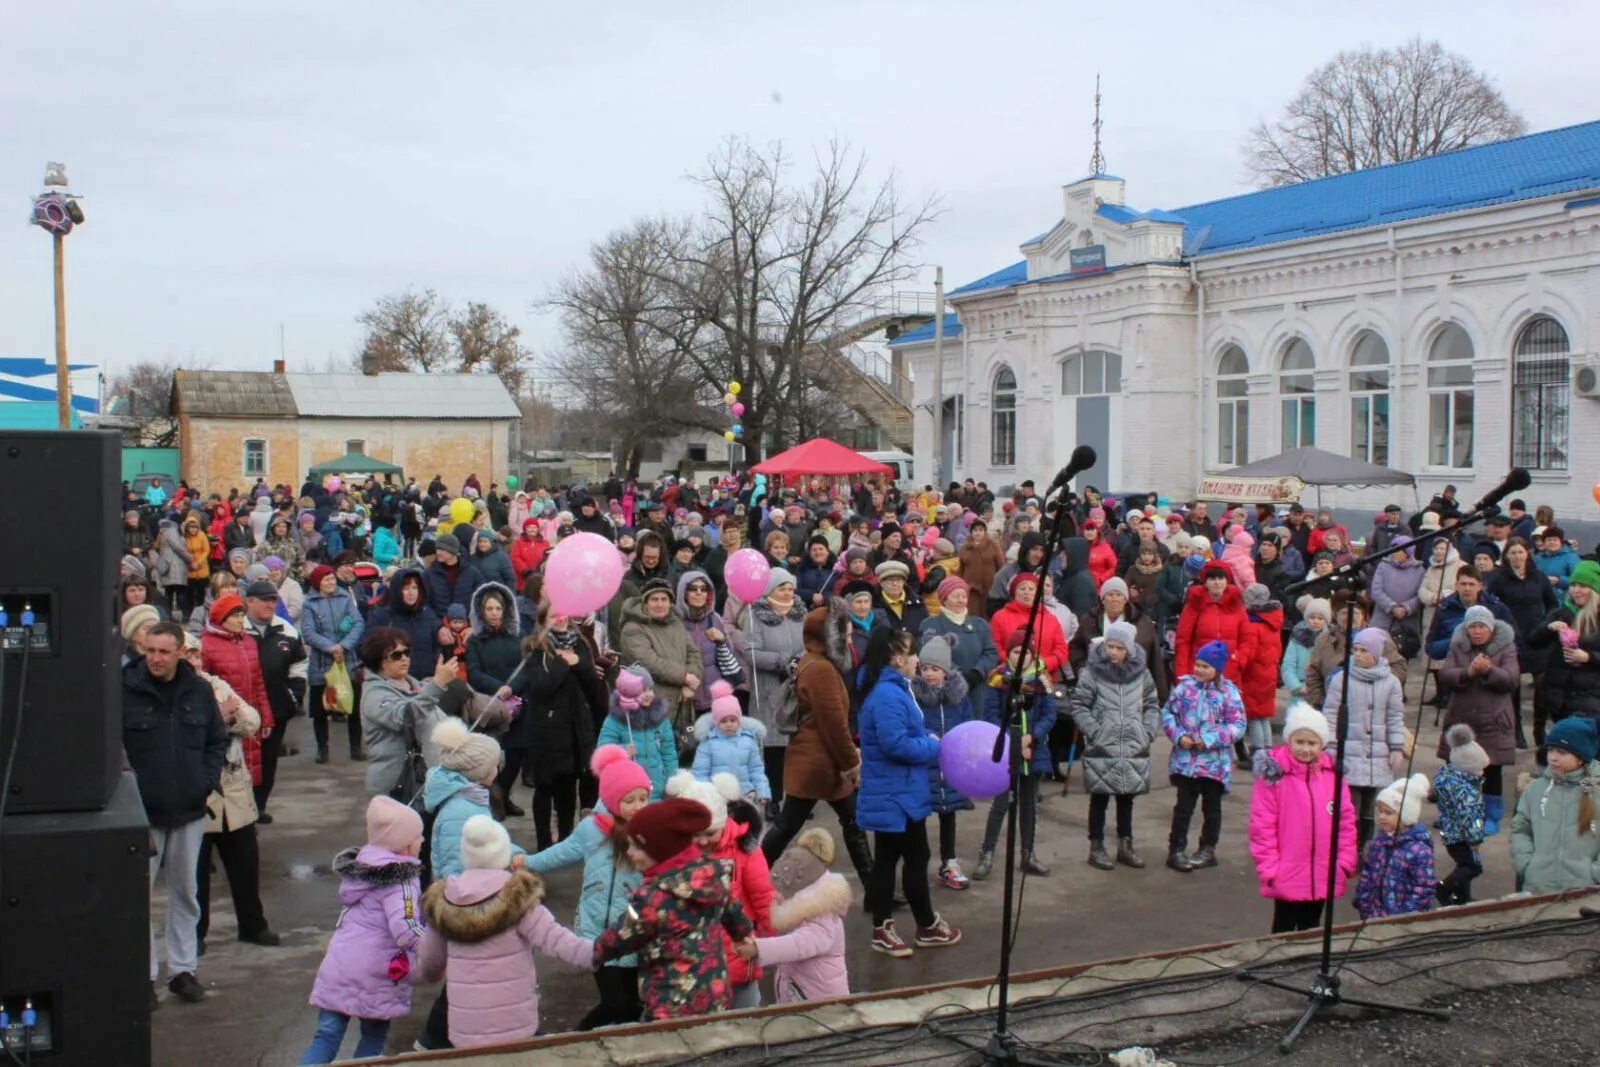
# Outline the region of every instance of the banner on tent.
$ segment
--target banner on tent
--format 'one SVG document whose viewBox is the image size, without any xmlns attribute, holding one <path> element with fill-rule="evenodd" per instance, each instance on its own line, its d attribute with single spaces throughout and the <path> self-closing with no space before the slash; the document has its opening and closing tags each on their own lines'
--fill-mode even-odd
<svg viewBox="0 0 1600 1067">
<path fill-rule="evenodd" d="M 1194 499 L 1232 503 L 1265 503 L 1270 504 L 1297 502 L 1306 484 L 1294 476 L 1270 477 L 1237 477 L 1218 476 L 1201 479 Z"/>
</svg>

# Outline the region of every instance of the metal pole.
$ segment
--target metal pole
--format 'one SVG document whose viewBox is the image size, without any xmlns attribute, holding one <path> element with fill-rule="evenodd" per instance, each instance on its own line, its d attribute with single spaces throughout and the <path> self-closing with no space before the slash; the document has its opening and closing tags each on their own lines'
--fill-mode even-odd
<svg viewBox="0 0 1600 1067">
<path fill-rule="evenodd" d="M 64 239 L 62 234 L 53 234 L 56 380 L 58 395 L 58 421 L 60 430 L 70 429 L 71 393 L 67 353 L 64 272 Z"/>
<path fill-rule="evenodd" d="M 944 362 L 943 357 L 944 279 L 942 267 L 936 267 L 935 281 L 934 324 L 933 413 L 933 444 L 930 466 L 930 482 L 943 483 L 945 479 L 942 467 L 943 451 L 943 425 L 944 391 L 943 382 Z M 937 488 L 943 489 L 943 484 L 936 484 Z"/>
</svg>

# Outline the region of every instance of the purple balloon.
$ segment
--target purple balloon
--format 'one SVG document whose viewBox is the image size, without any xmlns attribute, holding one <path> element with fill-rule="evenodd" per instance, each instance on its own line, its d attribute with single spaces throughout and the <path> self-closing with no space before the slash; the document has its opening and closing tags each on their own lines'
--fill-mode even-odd
<svg viewBox="0 0 1600 1067">
<path fill-rule="evenodd" d="M 997 796 L 1009 787 L 1009 738 L 1005 743 L 1000 762 L 993 761 L 993 747 L 1000 728 L 989 722 L 974 720 L 960 724 L 942 737 L 940 743 L 939 762 L 942 775 L 956 789 L 973 799 L 985 799 Z"/>
</svg>

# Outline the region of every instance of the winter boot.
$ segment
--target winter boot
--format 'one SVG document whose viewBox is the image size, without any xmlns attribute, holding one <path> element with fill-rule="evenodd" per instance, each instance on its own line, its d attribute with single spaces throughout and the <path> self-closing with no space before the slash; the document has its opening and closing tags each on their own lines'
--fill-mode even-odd
<svg viewBox="0 0 1600 1067">
<path fill-rule="evenodd" d="M 1023 852 L 1021 868 L 1026 874 L 1042 877 L 1049 876 L 1050 868 L 1041 862 L 1032 850 Z"/>
<path fill-rule="evenodd" d="M 1496 835 L 1504 815 L 1504 798 L 1497 795 L 1486 795 L 1484 798 L 1485 816 L 1483 827 L 1485 837 Z"/>
<path fill-rule="evenodd" d="M 869 884 L 873 865 L 871 848 L 867 834 L 857 826 L 850 831 L 842 832 L 844 843 L 852 864 L 863 886 Z"/>
<path fill-rule="evenodd" d="M 1234 748 L 1236 759 L 1236 766 L 1242 770 L 1248 770 L 1251 766 L 1251 759 L 1244 740 L 1235 741 Z"/>
<path fill-rule="evenodd" d="M 971 876 L 973 880 L 981 881 L 986 879 L 991 872 L 994 860 L 994 852 L 990 850 L 981 850 L 978 861 Z"/>
<path fill-rule="evenodd" d="M 1203 846 L 1189 857 L 1192 868 L 1196 870 L 1215 867 L 1219 865 L 1213 847 Z"/>
<path fill-rule="evenodd" d="M 1132 837 L 1120 838 L 1115 862 L 1137 869 L 1145 868 L 1145 862 L 1139 854 L 1135 851 Z"/>
<path fill-rule="evenodd" d="M 318 764 L 326 764 L 329 760 L 329 756 L 328 747 L 324 744 L 317 747 L 315 762 Z"/>
<path fill-rule="evenodd" d="M 1194 868 L 1190 858 L 1181 850 L 1170 851 L 1165 865 L 1169 868 L 1182 873 L 1191 873 Z"/>
<path fill-rule="evenodd" d="M 1114 869 L 1115 864 L 1106 850 L 1103 840 L 1091 839 L 1091 845 L 1088 863 L 1097 869 L 1108 871 Z"/>
</svg>

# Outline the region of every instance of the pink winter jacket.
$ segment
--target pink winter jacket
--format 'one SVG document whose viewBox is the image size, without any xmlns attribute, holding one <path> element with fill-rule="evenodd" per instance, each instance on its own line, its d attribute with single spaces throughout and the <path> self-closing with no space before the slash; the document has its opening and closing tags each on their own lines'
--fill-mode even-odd
<svg viewBox="0 0 1600 1067">
<path fill-rule="evenodd" d="M 843 917 L 849 913 L 852 899 L 850 886 L 840 874 L 829 872 L 791 898 L 772 906 L 772 926 L 779 936 L 756 938 L 759 962 L 776 967 L 774 985 L 778 1003 L 819 1000 L 848 995 L 849 987 L 845 953 L 846 944 Z"/>
<path fill-rule="evenodd" d="M 435 981 L 443 974 L 449 991 L 449 1039 L 456 1048 L 474 1047 L 531 1039 L 539 1025 L 539 987 L 532 954 L 533 949 L 588 970 L 592 964 L 594 943 L 563 928 L 542 903 L 543 882 L 529 871 L 470 869 L 429 886 L 423 898 L 429 928 L 421 943 L 418 965 L 422 981 Z"/>
<path fill-rule="evenodd" d="M 1250 847 L 1257 871 L 1262 897 L 1300 902 L 1326 899 L 1334 788 L 1333 758 L 1325 751 L 1312 765 L 1295 761 L 1287 744 L 1271 749 L 1265 774 L 1256 779 L 1252 797 L 1249 829 Z M 1343 897 L 1348 881 L 1357 871 L 1358 859 L 1355 811 L 1346 785 L 1343 796 L 1335 897 Z"/>
</svg>

